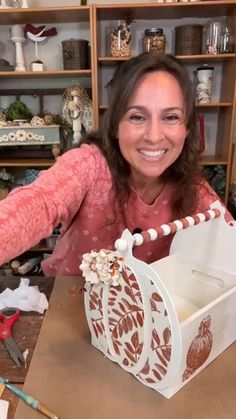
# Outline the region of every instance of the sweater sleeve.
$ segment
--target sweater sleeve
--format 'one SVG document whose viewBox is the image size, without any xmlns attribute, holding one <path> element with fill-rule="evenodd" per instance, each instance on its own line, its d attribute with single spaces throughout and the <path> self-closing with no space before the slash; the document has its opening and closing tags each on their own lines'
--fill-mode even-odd
<svg viewBox="0 0 236 419">
<path fill-rule="evenodd" d="M 36 244 L 43 238 L 48 237 L 59 223 L 68 224 L 78 210 L 86 194 L 94 180 L 97 170 L 97 158 L 98 150 L 93 146 L 84 145 L 80 148 L 71 150 L 62 155 L 50 169 L 42 171 L 38 179 L 28 186 L 17 188 L 10 193 L 7 198 L 0 202 L 0 265 L 25 251 Z"/>
<path fill-rule="evenodd" d="M 199 184 L 198 191 L 198 207 L 196 212 L 203 212 L 209 209 L 210 205 L 217 200 L 219 200 L 224 208 L 225 208 L 225 213 L 224 215 L 226 222 L 234 221 L 232 216 L 223 203 L 217 194 L 208 183 L 208 182 L 204 180 Z"/>
</svg>

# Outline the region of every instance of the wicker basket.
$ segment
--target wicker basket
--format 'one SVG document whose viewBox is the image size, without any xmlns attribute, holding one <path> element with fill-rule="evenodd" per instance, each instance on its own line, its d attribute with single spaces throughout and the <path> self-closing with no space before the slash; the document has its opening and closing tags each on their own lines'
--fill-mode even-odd
<svg viewBox="0 0 236 419">
<path fill-rule="evenodd" d="M 76 39 L 70 38 L 72 39 L 65 40 L 60 43 L 62 43 L 63 55 L 63 60 L 64 70 L 69 70 L 88 69 L 89 67 L 89 50 L 88 41 L 86 40 L 80 39 Z"/>
<path fill-rule="evenodd" d="M 203 26 L 201 25 L 182 25 L 184 26 L 179 26 L 175 28 L 175 54 L 178 55 L 196 55 L 201 54 L 202 48 L 202 40 Z"/>
</svg>

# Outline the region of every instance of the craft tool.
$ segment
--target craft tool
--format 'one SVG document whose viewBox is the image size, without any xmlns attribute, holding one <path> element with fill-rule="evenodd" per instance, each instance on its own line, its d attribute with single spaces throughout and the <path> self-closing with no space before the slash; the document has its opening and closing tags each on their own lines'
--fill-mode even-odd
<svg viewBox="0 0 236 419">
<path fill-rule="evenodd" d="M 60 419 L 58 416 L 51 412 L 37 400 L 32 397 L 33 396 L 28 395 L 24 392 L 8 382 L 8 380 L 1 377 L 0 378 L 0 384 L 3 384 L 10 390 L 15 394 L 28 405 L 48 418 L 53 419 Z"/>
<path fill-rule="evenodd" d="M 0 339 L 3 343 L 6 348 L 7 349 L 10 356 L 14 361 L 16 365 L 20 368 L 20 362 L 25 365 L 25 359 L 23 354 L 16 344 L 12 336 L 12 329 L 15 323 L 19 317 L 20 315 L 20 311 L 19 309 L 11 308 L 7 308 L 0 311 Z"/>
</svg>

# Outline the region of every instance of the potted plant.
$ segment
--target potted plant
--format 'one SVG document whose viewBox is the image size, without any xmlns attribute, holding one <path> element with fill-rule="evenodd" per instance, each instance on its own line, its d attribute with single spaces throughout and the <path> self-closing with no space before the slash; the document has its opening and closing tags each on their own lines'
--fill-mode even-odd
<svg viewBox="0 0 236 419">
<path fill-rule="evenodd" d="M 4 199 L 8 194 L 10 190 L 13 185 L 14 181 L 14 176 L 7 172 L 5 168 L 4 168 L 0 170 L 0 200 Z"/>
</svg>

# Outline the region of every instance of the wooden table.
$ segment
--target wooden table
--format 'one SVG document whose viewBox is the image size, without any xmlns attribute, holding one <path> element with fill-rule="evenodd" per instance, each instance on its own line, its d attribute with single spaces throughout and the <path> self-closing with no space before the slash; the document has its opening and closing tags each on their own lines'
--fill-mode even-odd
<svg viewBox="0 0 236 419">
<path fill-rule="evenodd" d="M 13 360 L 9 356 L 5 347 L 0 341 L 0 376 L 10 379 L 11 382 L 17 384 L 17 386 L 22 387 L 28 370 L 41 326 L 44 317 L 38 313 L 30 312 L 22 312 L 20 317 L 14 327 L 13 332 L 14 340 L 23 351 L 28 348 L 29 352 L 27 359 L 27 368 L 21 367 L 20 369 L 15 365 Z M 38 285 L 41 292 L 45 293 L 48 299 L 49 298 L 53 287 L 54 281 L 52 278 L 40 277 L 30 277 L 30 285 Z M 19 400 L 17 397 L 7 390 L 5 390 L 3 396 L 4 399 L 9 401 L 9 412 L 8 419 L 13 419 L 17 404 Z M 0 277 L 0 294 L 5 288 L 9 288 L 13 289 L 18 287 L 20 279 L 17 277 L 6 277 Z"/>
<path fill-rule="evenodd" d="M 145 419 L 176 419 L 236 419 L 236 343 L 232 345 L 203 371 L 169 400 L 138 382 L 135 378 L 107 359 L 96 349 L 90 345 L 90 336 L 85 317 L 83 305 L 83 296 L 80 291 L 82 285 L 76 277 L 56 278 L 50 301 L 50 307 L 45 316 L 24 387 L 25 391 L 38 399 L 63 419 Z M 43 419 L 42 415 L 35 412 L 21 401 L 18 404 L 14 419 Z"/>
</svg>

